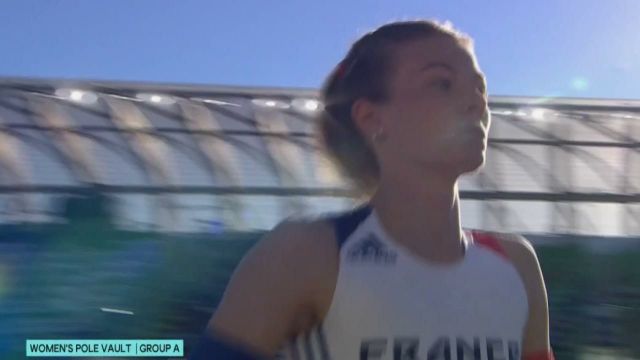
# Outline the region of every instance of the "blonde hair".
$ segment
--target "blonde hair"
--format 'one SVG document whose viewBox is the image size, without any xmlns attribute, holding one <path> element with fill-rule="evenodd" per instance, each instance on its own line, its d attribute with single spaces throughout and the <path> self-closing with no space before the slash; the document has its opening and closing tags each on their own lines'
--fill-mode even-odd
<svg viewBox="0 0 640 360">
<path fill-rule="evenodd" d="M 363 197 L 370 197 L 377 187 L 380 169 L 375 154 L 351 117 L 351 108 L 356 99 L 365 98 L 374 102 L 384 102 L 387 98 L 387 83 L 393 59 L 394 46 L 413 40 L 436 35 L 450 36 L 472 48 L 472 38 L 454 29 L 450 23 L 441 23 L 430 20 L 417 20 L 388 23 L 364 35 L 353 44 L 345 57 L 330 73 L 321 89 L 321 100 L 324 106 L 316 123 L 319 143 L 329 158 L 349 181 L 356 191 Z"/>
</svg>

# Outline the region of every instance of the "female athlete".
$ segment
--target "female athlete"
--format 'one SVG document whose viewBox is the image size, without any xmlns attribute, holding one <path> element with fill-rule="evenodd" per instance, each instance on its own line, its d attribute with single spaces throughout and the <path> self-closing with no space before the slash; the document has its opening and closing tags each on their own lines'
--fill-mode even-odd
<svg viewBox="0 0 640 360">
<path fill-rule="evenodd" d="M 320 93 L 324 108 L 318 120 L 318 134 L 327 154 L 365 196 L 366 202 L 351 210 L 314 219 L 286 219 L 266 235 L 243 259 L 235 272 L 198 346 L 192 351 L 191 359 L 347 359 L 424 360 L 502 359 L 553 360 L 549 339 L 547 296 L 541 270 L 533 247 L 520 235 L 461 229 L 458 186 L 459 176 L 478 170 L 485 161 L 490 120 L 485 79 L 476 59 L 471 38 L 448 25 L 430 21 L 405 21 L 386 24 L 357 40 L 326 81 Z"/>
</svg>

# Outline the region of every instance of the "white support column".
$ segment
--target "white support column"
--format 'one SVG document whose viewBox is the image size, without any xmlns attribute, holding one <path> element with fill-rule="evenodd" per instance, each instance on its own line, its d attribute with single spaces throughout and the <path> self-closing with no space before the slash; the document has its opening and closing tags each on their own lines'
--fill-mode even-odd
<svg viewBox="0 0 640 360">
<path fill-rule="evenodd" d="M 125 135 L 129 139 L 132 149 L 145 165 L 145 169 L 150 181 L 154 185 L 175 186 L 175 175 L 169 161 L 170 153 L 166 144 L 155 136 L 147 133 L 155 128 L 133 102 L 107 96 L 105 99 L 112 114 L 112 119 L 114 123 Z M 156 195 L 151 207 L 154 211 L 154 222 L 160 231 L 173 231 L 180 228 L 179 221 L 175 207 L 175 196 L 171 194 Z"/>
<path fill-rule="evenodd" d="M 267 150 L 276 167 L 277 175 L 282 186 L 287 187 L 293 187 L 306 186 L 303 182 L 304 176 L 304 156 L 301 151 L 300 147 L 285 139 L 273 136 L 265 136 L 264 140 L 266 144 Z M 256 111 L 255 117 L 259 131 L 272 132 L 278 132 L 287 133 L 289 129 L 281 114 L 275 111 L 267 109 L 260 109 Z M 307 205 L 305 200 L 295 197 L 287 197 L 283 199 L 283 216 L 302 214 L 306 211 Z"/>
<path fill-rule="evenodd" d="M 214 172 L 212 177 L 216 184 L 224 186 L 242 186 L 239 171 L 234 163 L 232 154 L 235 150 L 225 141 L 217 137 L 204 134 L 192 134 L 192 135 L 202 153 L 209 163 Z M 178 103 L 184 115 L 185 123 L 186 128 L 192 131 L 219 131 L 224 130 L 221 124 L 211 112 L 204 106 L 188 101 L 181 100 Z M 244 220 L 242 214 L 244 209 L 244 205 L 241 197 L 237 195 L 219 195 L 215 197 L 221 205 L 223 210 L 222 219 L 226 227 L 237 230 L 245 228 Z"/>
<path fill-rule="evenodd" d="M 101 179 L 93 154 L 91 141 L 71 131 L 65 129 L 75 125 L 71 119 L 62 107 L 50 99 L 36 96 L 28 96 L 27 99 L 29 105 L 33 112 L 40 116 L 33 116 L 33 121 L 38 125 L 52 129 L 50 133 L 54 144 L 64 156 L 73 174 L 80 182 L 91 183 L 98 183 Z"/>
</svg>

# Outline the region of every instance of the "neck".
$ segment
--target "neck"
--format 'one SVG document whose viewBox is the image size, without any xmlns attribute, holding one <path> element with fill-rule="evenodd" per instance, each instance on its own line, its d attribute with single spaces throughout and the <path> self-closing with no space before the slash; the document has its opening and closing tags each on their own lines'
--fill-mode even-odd
<svg viewBox="0 0 640 360">
<path fill-rule="evenodd" d="M 460 222 L 458 187 L 456 178 L 450 179 L 434 176 L 429 177 L 401 176 L 381 176 L 378 190 L 371 200 L 371 204 L 375 210 L 383 227 L 394 240 L 421 256 L 431 261 L 438 262 L 454 262 L 462 256 L 464 247 Z"/>
</svg>

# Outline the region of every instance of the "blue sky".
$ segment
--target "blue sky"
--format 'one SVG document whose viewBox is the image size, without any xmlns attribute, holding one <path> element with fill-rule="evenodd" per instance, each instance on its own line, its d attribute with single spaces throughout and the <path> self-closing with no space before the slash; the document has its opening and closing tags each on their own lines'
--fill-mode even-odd
<svg viewBox="0 0 640 360">
<path fill-rule="evenodd" d="M 350 43 L 364 32 L 390 20 L 417 18 L 434 18 L 452 21 L 456 26 L 474 37 L 479 61 L 488 77 L 490 95 L 556 96 L 640 99 L 640 0 L 541 0 L 537 1 L 389 0 L 246 1 L 146 0 L 1 0 L 0 5 L 0 76 L 94 79 L 289 87 L 318 87 L 329 70 L 345 53 Z"/>
</svg>

